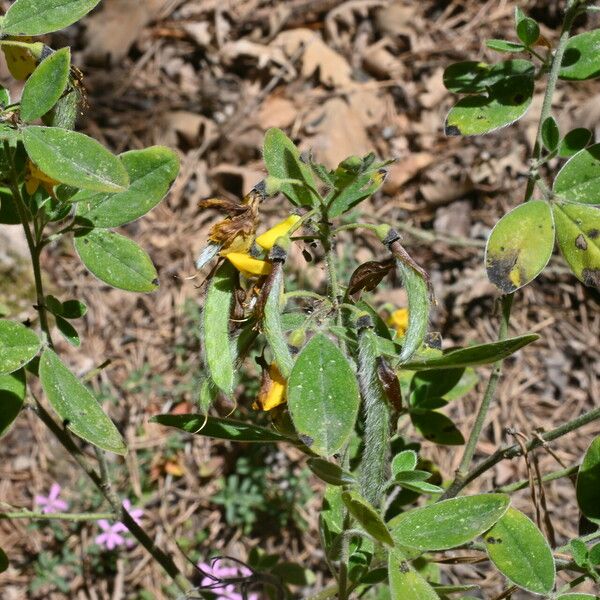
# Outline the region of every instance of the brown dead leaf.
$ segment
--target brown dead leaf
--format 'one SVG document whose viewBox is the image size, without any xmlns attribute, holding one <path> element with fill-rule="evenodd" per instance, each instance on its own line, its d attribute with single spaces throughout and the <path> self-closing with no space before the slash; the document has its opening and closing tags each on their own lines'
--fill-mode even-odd
<svg viewBox="0 0 600 600">
<path fill-rule="evenodd" d="M 352 90 L 347 96 L 347 102 L 355 114 L 359 116 L 364 126 L 368 128 L 377 125 L 381 127 L 385 126 L 386 110 L 387 109 L 385 99 L 374 90 L 364 90 L 356 85 L 356 91 Z"/>
<path fill-rule="evenodd" d="M 291 58 L 301 51 L 302 76 L 308 78 L 318 73 L 320 82 L 331 87 L 341 87 L 349 85 L 352 80 L 352 74 L 351 67 L 343 56 L 332 49 L 316 34 L 309 29 L 300 28 L 280 33 L 270 45 L 282 49 L 286 56 Z"/>
<path fill-rule="evenodd" d="M 264 178 L 264 174 L 258 165 L 254 169 L 250 166 L 242 167 L 232 164 L 221 164 L 210 170 L 209 174 L 213 182 L 218 188 L 224 192 L 228 192 L 239 197 L 245 196 Z"/>
<path fill-rule="evenodd" d="M 169 0 L 146 0 L 142 3 L 138 0 L 107 0 L 102 3 L 103 9 L 86 20 L 85 48 L 84 53 L 87 59 L 104 61 L 108 58 L 109 63 L 116 63 L 126 56 L 146 25 L 156 18 L 163 9 L 168 4 Z"/>
<path fill-rule="evenodd" d="M 388 50 L 389 40 L 385 38 L 366 48 L 363 54 L 363 64 L 365 69 L 377 77 L 385 79 L 401 79 L 405 69 L 403 63 L 393 54 Z"/>
<path fill-rule="evenodd" d="M 388 194 L 394 194 L 401 189 L 403 185 L 409 181 L 421 171 L 433 163 L 435 159 L 433 155 L 427 152 L 411 154 L 408 158 L 395 163 L 388 168 L 388 174 L 383 186 L 383 191 Z"/>
<path fill-rule="evenodd" d="M 221 61 L 228 66 L 241 57 L 249 57 L 255 59 L 259 69 L 264 69 L 271 66 L 284 69 L 284 73 L 279 76 L 287 80 L 294 77 L 296 72 L 294 68 L 287 59 L 285 53 L 277 46 L 273 44 L 267 46 L 244 38 L 235 41 L 229 42 L 223 45 L 220 52 Z"/>
<path fill-rule="evenodd" d="M 267 98 L 263 103 L 258 114 L 258 122 L 261 128 L 265 130 L 272 127 L 285 128 L 289 127 L 294 121 L 299 112 L 293 102 L 285 98 L 272 95 Z"/>
</svg>

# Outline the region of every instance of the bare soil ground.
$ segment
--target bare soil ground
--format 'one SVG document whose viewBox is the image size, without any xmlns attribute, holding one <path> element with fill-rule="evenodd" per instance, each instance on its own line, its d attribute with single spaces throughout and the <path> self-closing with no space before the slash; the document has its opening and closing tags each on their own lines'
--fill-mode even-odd
<svg viewBox="0 0 600 600">
<path fill-rule="evenodd" d="M 114 464 L 115 486 L 146 510 L 145 527 L 184 565 L 177 542 L 195 559 L 213 552 L 245 558 L 252 546 L 283 555 L 315 568 L 319 586 L 323 568 L 315 534 L 319 484 L 307 476 L 300 457 L 287 449 L 252 454 L 231 445 L 180 436 L 147 422 L 155 412 L 193 410 L 199 365 L 198 312 L 201 301 L 194 263 L 214 214 L 198 209 L 198 200 L 214 195 L 238 198 L 264 176 L 260 153 L 263 132 L 270 126 L 283 127 L 302 146 L 331 167 L 348 155 L 370 151 L 397 159 L 383 189 L 363 211 L 368 218 L 402 227 L 407 248 L 431 274 L 438 301 L 432 327 L 442 333 L 445 346 L 495 339 L 498 294 L 487 281 L 483 265 L 483 244 L 494 222 L 522 200 L 530 148 L 540 108 L 540 89 L 527 116 L 517 125 L 483 138 L 446 138 L 443 133 L 444 116 L 454 100 L 442 84 L 442 70 L 454 60 L 501 60 L 483 45 L 487 37 L 512 37 L 514 2 L 503 0 L 144 0 L 105 0 L 82 24 L 54 37 L 52 44 L 74 46 L 74 61 L 84 72 L 89 104 L 81 126 L 117 152 L 159 143 L 179 149 L 183 171 L 166 202 L 125 230 L 146 248 L 159 268 L 161 288 L 147 297 L 109 289 L 83 269 L 68 242 L 53 246 L 44 258 L 49 289 L 85 299 L 90 309 L 80 328 L 84 342 L 80 350 L 64 349 L 77 373 L 86 374 L 108 358 L 112 361 L 92 382 L 132 449 L 123 464 Z M 542 339 L 509 360 L 477 454 L 479 460 L 518 436 L 532 437 L 537 429 L 548 429 L 600 403 L 600 295 L 576 281 L 558 256 L 538 280 L 517 294 L 511 333 L 538 332 Z M 162 572 L 138 546 L 108 557 L 90 549 L 98 532 L 96 525 L 56 526 L 0 521 L 0 543 L 14 562 L 0 578 L 1 599 L 158 599 L 174 597 Z M 33 497 L 59 481 L 73 510 L 103 510 L 74 465 L 31 414 L 24 414 L 0 448 L 0 501 L 15 507 L 33 507 Z M 555 104 L 561 130 L 584 125 L 600 133 L 600 88 L 597 82 L 560 85 Z M 571 479 L 546 485 L 546 502 L 558 545 L 577 533 L 578 516 Z M 593 434 L 599 433 L 597 424 L 535 452 L 542 473 L 578 462 Z M 468 490 L 488 490 L 527 476 L 523 458 L 501 464 Z M 541 21 L 543 34 L 555 41 L 562 3 L 540 0 L 520 3 Z M 467 398 L 454 403 L 451 411 L 464 432 L 469 431 L 488 371 L 480 369 L 481 382 Z M 446 573 L 449 581 L 483 579 L 487 589 L 499 592 L 503 583 L 484 565 L 462 566 Z M 451 477 L 461 453 L 426 442 L 422 453 L 438 463 L 445 479 Z M 353 256 L 342 243 L 338 248 L 351 270 L 356 262 L 374 254 L 374 239 L 354 238 Z M 402 290 L 387 287 L 377 299 L 401 307 L 405 300 Z M 518 507 L 534 515 L 528 489 L 516 494 Z M 240 411 L 249 411 L 255 389 L 240 389 Z M 282 217 L 288 209 L 275 200 L 265 210 L 269 218 Z M 244 506 L 213 498 L 259 495 Z M 36 317 L 29 299 L 23 300 L 19 318 Z M 600 19 L 591 16 L 580 28 L 600 27 Z M 253 482 L 244 493 L 236 474 Z"/>
</svg>

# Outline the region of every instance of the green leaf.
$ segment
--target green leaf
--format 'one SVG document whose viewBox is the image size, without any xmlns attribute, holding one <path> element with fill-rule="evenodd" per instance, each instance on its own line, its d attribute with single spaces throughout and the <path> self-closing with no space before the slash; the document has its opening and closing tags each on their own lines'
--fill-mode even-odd
<svg viewBox="0 0 600 600">
<path fill-rule="evenodd" d="M 388 523 L 392 536 L 397 543 L 422 550 L 445 550 L 459 546 L 472 540 L 486 531 L 499 520 L 509 507 L 510 499 L 506 494 L 483 494 L 472 496 L 464 496 L 443 501 L 402 513 Z"/>
<path fill-rule="evenodd" d="M 581 567 L 585 567 L 589 558 L 588 550 L 586 544 L 582 541 L 578 539 L 572 539 L 569 544 L 572 556 L 576 564 Z"/>
<path fill-rule="evenodd" d="M 102 449 L 122 455 L 126 454 L 127 448 L 119 432 L 109 417 L 105 414 L 96 398 L 61 361 L 59 357 L 50 349 L 46 349 L 40 358 L 39 374 L 42 387 L 52 407 L 67 428 L 80 438 Z"/>
<path fill-rule="evenodd" d="M 52 53 L 42 61 L 26 82 L 22 93 L 20 113 L 21 119 L 25 122 L 31 122 L 40 118 L 52 109 L 61 97 L 68 84 L 70 71 L 71 57 L 70 49 L 66 47 Z"/>
<path fill-rule="evenodd" d="M 421 402 L 431 398 L 442 397 L 453 389 L 460 381 L 465 371 L 464 367 L 456 369 L 450 369 L 444 370 L 419 372 L 415 374 L 411 381 L 411 388 L 415 397 L 414 399 Z"/>
<path fill-rule="evenodd" d="M 503 359 L 517 351 L 521 348 L 539 339 L 538 335 L 530 334 L 512 338 L 499 342 L 477 345 L 456 350 L 450 350 L 442 355 L 425 358 L 401 365 L 403 369 L 416 371 L 423 370 L 453 368 L 489 364 Z"/>
<path fill-rule="evenodd" d="M 490 559 L 498 569 L 507 579 L 521 588 L 537 594 L 547 594 L 553 589 L 555 577 L 555 565 L 552 551 L 544 537 L 534 523 L 523 513 L 510 507 L 506 512 L 484 536 L 487 552 Z"/>
<path fill-rule="evenodd" d="M 0 573 L 1 573 L 7 570 L 9 566 L 9 561 L 7 556 L 5 552 L 0 547 Z"/>
<path fill-rule="evenodd" d="M 584 149 L 575 154 L 562 168 L 556 176 L 553 186 L 553 191 L 564 200 L 585 204 L 600 204 L 600 143 Z"/>
<path fill-rule="evenodd" d="M 544 145 L 548 151 L 554 151 L 557 147 L 559 143 L 560 138 L 560 134 L 558 125 L 555 119 L 550 115 L 544 122 L 542 126 L 542 140 Z"/>
<path fill-rule="evenodd" d="M 189 433 L 217 439 L 239 442 L 252 443 L 294 442 L 294 440 L 272 430 L 249 423 L 226 419 L 207 416 L 200 414 L 186 414 L 182 415 L 162 414 L 152 417 L 151 421 L 167 426 L 176 428 Z"/>
<path fill-rule="evenodd" d="M 41 341 L 34 331 L 17 322 L 8 320 L 0 319 L 0 375 L 11 373 L 24 366 L 28 363 L 36 356 L 40 349 L 41 345 Z"/>
<path fill-rule="evenodd" d="M 592 138 L 592 132 L 586 128 L 575 128 L 567 133 L 558 146 L 558 155 L 563 158 L 569 158 L 586 147 Z"/>
<path fill-rule="evenodd" d="M 388 560 L 388 577 L 391 600 L 439 600 L 439 597 L 430 584 L 418 573 L 414 569 L 401 555 L 395 552 L 390 552 Z"/>
<path fill-rule="evenodd" d="M 203 311 L 203 334 L 204 354 L 209 373 L 213 382 L 226 396 L 231 397 L 233 393 L 235 380 L 233 360 L 229 349 L 230 345 L 229 329 L 230 313 L 235 291 L 237 276 L 235 268 L 228 261 L 224 261 L 215 273 L 210 282 L 207 293 Z"/>
<path fill-rule="evenodd" d="M 596 544 L 590 548 L 589 553 L 589 560 L 592 566 L 595 566 L 600 565 L 600 543 Z"/>
<path fill-rule="evenodd" d="M 399 481 L 398 483 L 401 487 L 414 492 L 425 494 L 442 494 L 444 491 L 444 489 L 436 485 L 429 483 L 425 481 L 416 480 L 414 481 Z"/>
<path fill-rule="evenodd" d="M 336 464 L 320 458 L 312 458 L 307 461 L 308 466 L 313 473 L 322 480 L 331 485 L 339 486 L 350 485 L 357 483 L 353 475 Z"/>
<path fill-rule="evenodd" d="M 522 52 L 526 50 L 525 45 L 500 39 L 491 39 L 486 41 L 486 46 L 491 49 L 499 52 L 508 53 L 517 53 Z"/>
<path fill-rule="evenodd" d="M 59 316 L 55 316 L 56 323 L 57 327 L 67 342 L 75 347 L 79 347 L 81 343 L 78 332 L 68 321 L 63 318 Z"/>
<path fill-rule="evenodd" d="M 598 596 L 584 593 L 569 593 L 567 594 L 563 594 L 557 597 L 557 600 L 598 600 Z"/>
<path fill-rule="evenodd" d="M 87 306 L 83 301 L 72 299 L 73 300 L 68 300 L 62 303 L 62 311 L 61 316 L 66 319 L 78 319 L 83 317 L 87 312 Z"/>
<path fill-rule="evenodd" d="M 28 126 L 23 131 L 23 140 L 27 153 L 33 162 L 46 174 L 57 181 L 78 188 L 101 192 L 122 192 L 129 184 L 129 177 L 121 161 L 95 140 L 83 134 L 66 129 L 38 126 Z"/>
<path fill-rule="evenodd" d="M 503 293 L 508 294 L 526 285 L 538 276 L 547 264 L 553 252 L 555 236 L 554 221 L 551 208 L 545 201 L 535 200 L 519 205 L 504 216 L 493 229 L 486 245 L 485 262 L 489 280 Z"/>
<path fill-rule="evenodd" d="M 114 194 L 92 193 L 86 190 L 80 192 L 71 197 L 71 202 L 78 202 L 76 213 L 78 220 L 95 227 L 107 228 L 118 227 L 141 217 L 157 205 L 167 194 L 179 171 L 179 159 L 176 153 L 166 147 L 157 146 L 146 149 L 130 151 L 119 156 L 127 171 L 131 186 L 125 191 Z"/>
<path fill-rule="evenodd" d="M 395 477 L 402 472 L 411 472 L 417 467 L 417 454 L 412 450 L 404 450 L 393 457 L 391 464 L 391 471 L 393 476 Z"/>
<path fill-rule="evenodd" d="M 535 20 L 528 17 L 517 7 L 515 13 L 516 27 L 517 35 L 523 44 L 527 46 L 531 46 L 535 44 L 539 38 L 540 34 L 540 28 L 538 24 Z"/>
<path fill-rule="evenodd" d="M 565 259 L 574 273 L 585 285 L 600 288 L 600 208 L 578 204 L 554 203 L 553 209 L 556 226 L 558 245 Z"/>
<path fill-rule="evenodd" d="M 600 44 L 600 29 L 595 29 L 572 37 L 567 44 L 564 55 L 559 76 L 563 79 L 572 80 L 586 80 L 595 78 L 600 76 L 600 53 L 597 51 Z"/>
<path fill-rule="evenodd" d="M 157 272 L 149 256 L 133 241 L 111 231 L 110 230 L 79 230 L 75 233 L 74 244 L 80 258 L 89 271 L 102 281 L 114 287 L 124 290 L 138 292 L 151 292 L 157 289 L 158 285 Z"/>
<path fill-rule="evenodd" d="M 533 77 L 526 75 L 519 75 L 504 79 L 490 87 L 488 94 L 468 96 L 458 101 L 448 114 L 445 125 L 445 134 L 451 136 L 465 136 L 489 133 L 513 123 L 522 117 L 528 109 L 531 103 L 534 87 Z"/>
<path fill-rule="evenodd" d="M 346 491 L 342 493 L 342 500 L 348 509 L 350 513 L 359 523 L 364 530 L 376 540 L 388 546 L 393 546 L 394 542 L 386 525 L 373 506 L 356 491 Z"/>
<path fill-rule="evenodd" d="M 17 225 L 21 223 L 20 218 L 12 197 L 12 194 L 9 190 L 0 188 L 0 223 L 10 225 Z M 2 158 L 0 156 L 0 172 L 4 171 L 1 167 Z"/>
<path fill-rule="evenodd" d="M 24 369 L 20 369 L 10 374 L 0 375 L 0 438 L 4 436 L 10 429 L 14 421 L 22 409 L 26 393 L 26 382 Z"/>
<path fill-rule="evenodd" d="M 314 190 L 315 184 L 310 167 L 301 161 L 299 152 L 295 145 L 285 134 L 281 129 L 271 128 L 266 132 L 263 150 L 263 157 L 269 176 L 281 179 L 294 179 L 304 182 Z M 286 183 L 281 186 L 281 192 L 294 204 L 298 206 L 309 206 L 316 205 L 319 200 L 315 193 L 304 186 Z"/>
<path fill-rule="evenodd" d="M 5 35 L 24 36 L 36 36 L 60 30 L 76 22 L 98 5 L 101 0 L 42 0 L 16 0 L 9 9 L 0 25 L 0 32 Z"/>
<path fill-rule="evenodd" d="M 483 62 L 467 61 L 453 64 L 445 69 L 443 79 L 445 87 L 453 93 L 471 93 L 484 92 L 491 86 L 508 77 L 516 75 L 534 75 L 535 67 L 530 61 L 521 59 L 511 59 L 492 65 Z"/>
<path fill-rule="evenodd" d="M 427 411 L 423 413 L 411 413 L 411 420 L 414 427 L 428 440 L 435 443 L 445 445 L 462 445 L 465 441 L 463 436 L 451 420 L 444 414 L 434 411 Z"/>
<path fill-rule="evenodd" d="M 355 375 L 347 359 L 338 347 L 323 334 L 316 334 L 306 345 L 297 357 L 288 382 L 288 406 L 295 428 L 303 442 L 318 455 L 330 456 L 336 453 L 348 439 L 353 430 L 359 407 L 359 391 Z"/>
<path fill-rule="evenodd" d="M 589 519 L 600 519 L 600 436 L 597 436 L 592 442 L 588 448 L 578 472 L 577 481 L 577 502 L 582 513 Z"/>
</svg>

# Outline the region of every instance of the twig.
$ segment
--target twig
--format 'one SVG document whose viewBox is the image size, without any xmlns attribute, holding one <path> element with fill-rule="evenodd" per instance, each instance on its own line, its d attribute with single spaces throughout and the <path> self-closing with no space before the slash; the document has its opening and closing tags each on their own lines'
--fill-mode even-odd
<svg viewBox="0 0 600 600">
<path fill-rule="evenodd" d="M 542 476 L 541 483 L 546 483 L 570 476 L 578 472 L 579 465 L 574 465 L 567 468 L 555 471 Z M 529 484 L 530 479 L 523 479 L 523 480 L 497 488 L 496 491 L 503 493 L 509 493 L 526 488 Z M 535 483 L 539 483 L 541 479 L 534 479 Z"/>
</svg>

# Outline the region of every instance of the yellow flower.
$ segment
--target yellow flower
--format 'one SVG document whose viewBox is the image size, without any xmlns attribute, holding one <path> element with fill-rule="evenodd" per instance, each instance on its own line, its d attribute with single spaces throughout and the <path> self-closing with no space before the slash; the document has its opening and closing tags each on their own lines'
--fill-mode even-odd
<svg viewBox="0 0 600 600">
<path fill-rule="evenodd" d="M 278 238 L 287 235 L 294 226 L 302 218 L 297 215 L 291 215 L 291 216 L 282 221 L 256 238 L 256 243 L 264 249 L 269 250 L 272 248 Z"/>
<path fill-rule="evenodd" d="M 226 254 L 226 258 L 245 276 L 249 278 L 268 275 L 272 271 L 272 266 L 269 262 L 251 257 L 248 253 L 231 252 Z"/>
<path fill-rule="evenodd" d="M 408 326 L 409 313 L 407 308 L 403 308 L 397 310 L 392 313 L 388 319 L 388 324 L 395 329 L 398 337 L 402 337 L 406 333 Z"/>
<path fill-rule="evenodd" d="M 269 366 L 268 372 L 265 375 L 257 400 L 252 407 L 257 410 L 269 411 L 286 402 L 286 381 L 281 374 L 277 367 L 274 363 Z"/>
<path fill-rule="evenodd" d="M 25 185 L 27 192 L 31 197 L 38 189 L 40 184 L 50 196 L 55 197 L 53 188 L 60 183 L 47 175 L 38 168 L 32 161 L 28 160 L 27 163 L 27 172 L 25 178 Z"/>
</svg>

